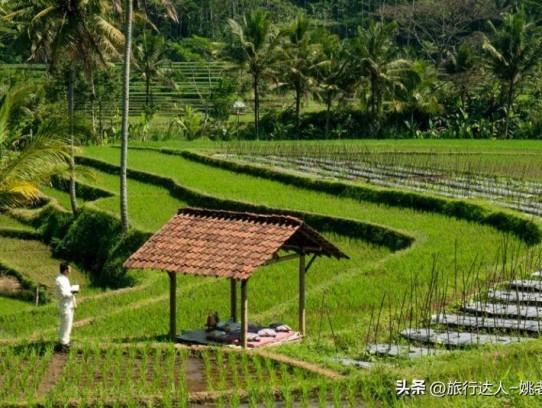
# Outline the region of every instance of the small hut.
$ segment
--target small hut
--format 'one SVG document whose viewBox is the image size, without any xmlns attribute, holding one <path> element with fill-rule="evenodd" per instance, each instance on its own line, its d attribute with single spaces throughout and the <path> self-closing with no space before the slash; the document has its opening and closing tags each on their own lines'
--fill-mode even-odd
<svg viewBox="0 0 542 408">
<path fill-rule="evenodd" d="M 172 340 L 176 340 L 176 273 L 223 278 L 229 279 L 231 288 L 231 317 L 237 322 L 237 290 L 240 282 L 241 300 L 241 345 L 246 348 L 248 327 L 248 281 L 252 274 L 261 266 L 294 259 L 299 259 L 299 328 L 301 336 L 305 336 L 305 276 L 316 257 L 323 256 L 339 259 L 349 257 L 300 219 L 282 215 L 269 215 L 194 208 L 183 208 L 173 217 L 124 263 L 123 267 L 139 269 L 155 269 L 168 272 L 170 282 L 170 328 L 169 333 Z M 306 262 L 307 255 L 312 258 Z"/>
</svg>

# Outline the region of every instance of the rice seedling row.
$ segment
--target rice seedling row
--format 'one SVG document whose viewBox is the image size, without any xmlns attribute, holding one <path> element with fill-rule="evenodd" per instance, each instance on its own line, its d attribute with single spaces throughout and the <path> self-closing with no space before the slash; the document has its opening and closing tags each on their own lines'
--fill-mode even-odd
<svg viewBox="0 0 542 408">
<path fill-rule="evenodd" d="M 0 366 L 0 379 L 2 387 L 0 393 L 0 403 L 19 403 L 25 401 L 49 401 L 56 404 L 66 401 L 123 401 L 131 399 L 137 400 L 150 396 L 158 396 L 187 404 L 191 393 L 220 392 L 248 390 L 249 398 L 257 402 L 270 399 L 281 384 L 287 384 L 290 389 L 315 379 L 314 374 L 258 356 L 208 349 L 195 353 L 171 346 L 156 348 L 147 343 L 140 347 L 104 347 L 100 345 L 84 345 L 66 355 L 53 354 L 52 347 L 48 346 L 39 349 L 31 346 L 6 348 L 2 353 L 2 362 Z M 46 369 L 50 378 L 43 378 Z M 267 382 L 268 376 L 275 380 Z M 232 378 L 231 371 L 237 373 Z M 13 370 L 15 364 L 19 369 Z"/>
<path fill-rule="evenodd" d="M 392 166 L 369 162 L 364 163 L 306 157 L 278 157 L 273 155 L 265 156 L 241 156 L 220 154 L 215 156 L 219 158 L 239 160 L 246 163 L 256 163 L 272 167 L 281 170 L 294 170 L 297 174 L 345 180 L 356 182 L 360 181 L 379 186 L 439 195 L 444 197 L 460 199 L 471 198 L 488 200 L 493 204 L 520 211 L 528 214 L 542 216 L 542 203 L 539 198 L 542 192 L 542 184 L 523 180 L 505 179 L 498 179 L 492 177 L 456 175 L 433 171 L 426 171 L 421 169 Z"/>
<path fill-rule="evenodd" d="M 540 144 L 535 141 L 497 141 L 479 140 L 475 141 L 461 140 L 350 140 L 352 141 L 282 142 L 250 143 L 242 142 L 223 144 L 220 149 L 227 154 L 257 156 L 267 156 L 272 155 L 291 158 L 302 157 L 309 157 L 332 161 L 365 162 L 393 166 L 403 166 L 431 172 L 437 170 L 455 174 L 482 174 L 490 176 L 511 177 L 522 179 L 541 180 L 542 166 Z M 183 145 L 170 145 L 175 148 L 187 148 Z"/>
</svg>

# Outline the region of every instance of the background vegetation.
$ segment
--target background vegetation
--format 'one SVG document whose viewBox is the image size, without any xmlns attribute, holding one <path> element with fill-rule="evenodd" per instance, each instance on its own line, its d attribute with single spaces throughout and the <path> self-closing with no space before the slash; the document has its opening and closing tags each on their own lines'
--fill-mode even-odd
<svg viewBox="0 0 542 408">
<path fill-rule="evenodd" d="M 387 2 L 375 0 L 361 2 L 287 1 L 268 2 L 231 0 L 224 3 L 213 0 L 197 2 L 171 0 L 164 9 L 157 1 L 149 1 L 145 10 L 137 10 L 133 34 L 133 69 L 131 74 L 130 139 L 139 140 L 172 138 L 255 139 L 428 138 L 540 138 L 540 127 L 540 22 L 541 7 L 535 1 L 469 0 L 431 2 L 424 0 Z M 74 109 L 91 130 L 86 140 L 101 143 L 120 139 L 121 49 L 123 38 L 122 8 L 109 8 L 104 1 L 96 1 L 94 9 L 78 3 L 79 18 L 85 18 L 95 24 L 79 42 L 101 45 L 78 55 L 61 41 L 66 35 L 77 39 L 77 25 L 59 25 L 51 13 L 40 15 L 40 26 L 33 18 L 40 10 L 21 1 L 4 2 L 0 56 L 4 84 L 28 76 L 44 81 L 47 90 L 44 108 L 63 102 L 73 87 Z M 75 64 L 65 67 L 55 61 L 68 52 Z M 14 68 L 25 62 L 46 63 L 39 68 Z M 48 0 L 58 13 L 62 13 L 63 1 Z"/>
</svg>

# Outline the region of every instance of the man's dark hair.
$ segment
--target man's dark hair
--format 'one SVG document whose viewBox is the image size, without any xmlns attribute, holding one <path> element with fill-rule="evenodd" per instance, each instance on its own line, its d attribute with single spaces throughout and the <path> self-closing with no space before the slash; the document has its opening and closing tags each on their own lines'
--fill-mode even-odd
<svg viewBox="0 0 542 408">
<path fill-rule="evenodd" d="M 64 274 L 68 269 L 70 265 L 68 262 L 61 262 L 59 267 L 60 273 Z"/>
</svg>

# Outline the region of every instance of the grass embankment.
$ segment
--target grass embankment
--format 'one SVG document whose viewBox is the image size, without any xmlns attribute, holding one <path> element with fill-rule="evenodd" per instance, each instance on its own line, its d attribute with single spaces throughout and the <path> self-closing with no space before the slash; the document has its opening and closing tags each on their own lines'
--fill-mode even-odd
<svg viewBox="0 0 542 408">
<path fill-rule="evenodd" d="M 58 274 L 60 260 L 53 258 L 49 247 L 38 241 L 24 240 L 13 238 L 0 237 L 0 263 L 8 265 L 24 274 L 27 277 L 34 282 L 47 287 L 52 291 L 54 284 L 54 280 Z M 90 282 L 87 274 L 80 272 L 74 265 L 70 279 L 73 283 L 77 283 L 84 287 L 88 287 Z"/>
<path fill-rule="evenodd" d="M 41 302 L 47 299 L 53 294 L 54 280 L 58 272 L 59 260 L 53 258 L 49 247 L 37 240 L 39 236 L 32 228 L 4 214 L 0 214 L 0 275 L 7 275 L 16 279 L 20 284 L 20 290 L 16 293 L 12 293 L 7 296 L 0 296 L 0 311 L 7 312 L 26 309 L 28 305 L 28 300 L 35 300 L 36 291 L 40 292 Z M 89 286 L 88 276 L 79 272 L 75 266 L 73 272 L 73 280 L 85 287 Z"/>
<path fill-rule="evenodd" d="M 164 189 L 158 186 L 129 179 L 128 184 L 128 197 L 131 209 L 137 216 L 132 219 L 133 227 L 146 231 L 154 231 L 166 222 L 180 208 L 187 205 L 183 201 L 173 197 Z M 96 180 L 87 180 L 82 183 L 91 187 L 97 187 L 110 193 L 111 197 L 104 197 L 93 200 L 89 200 L 79 196 L 78 201 L 79 205 L 89 204 L 114 216 L 118 216 L 120 205 L 120 177 L 94 169 L 92 169 Z M 68 192 L 50 187 L 42 188 L 44 194 L 55 199 L 65 209 L 69 211 L 71 206 Z"/>
<path fill-rule="evenodd" d="M 307 298 L 309 333 L 317 333 L 323 293 L 326 293 L 324 301 L 333 320 L 335 330 L 341 331 L 338 342 L 357 351 L 367 332 L 372 309 L 378 309 L 385 294 L 393 310 L 397 309 L 404 293 L 408 290 L 414 278 L 422 285 L 427 285 L 432 276 L 434 257 L 443 280 L 448 280 L 448 300 L 460 295 L 464 283 L 459 277 L 465 277 L 474 263 L 479 265 L 480 278 L 487 277 L 495 264 L 497 254 L 505 241 L 511 246 L 522 247 L 518 240 L 488 227 L 453 219 L 440 215 L 395 208 L 343 198 L 285 185 L 277 182 L 235 173 L 192 162 L 181 157 L 169 156 L 156 152 L 130 151 L 130 168 L 173 178 L 180 184 L 215 196 L 270 206 L 351 218 L 388 226 L 405 232 L 415 237 L 416 241 L 412 248 L 389 256 L 379 262 L 365 263 L 365 254 L 345 250 L 352 257 L 352 261 L 337 263 L 336 275 L 326 275 L 321 280 L 318 269 L 311 270 L 308 282 L 312 283 Z M 293 287 L 289 297 L 273 299 L 264 285 L 262 289 L 266 299 L 258 298 L 250 304 L 252 318 L 265 320 L 280 317 L 288 321 L 296 321 L 296 293 Z M 114 163 L 118 163 L 118 149 L 90 148 L 85 150 L 85 155 Z M 227 285 L 219 283 L 214 297 L 225 304 L 227 297 Z M 296 282 L 289 284 L 279 276 L 274 282 L 285 282 L 286 290 Z M 383 312 L 383 322 L 389 316 L 390 312 L 386 308 Z M 521 248 L 517 257 L 523 256 L 525 249 Z M 456 287 L 454 280 L 455 270 L 458 277 Z M 251 293 L 261 293 L 256 286 Z M 272 287 L 280 286 L 270 280 Z M 332 268 L 335 263 L 330 263 L 326 268 Z M 264 275 L 267 271 L 262 270 L 258 275 Z M 329 327 L 324 329 L 329 335 Z"/>
<path fill-rule="evenodd" d="M 25 231 L 32 231 L 32 228 L 29 226 L 20 222 L 9 215 L 0 213 L 0 230 L 11 229 Z"/>
</svg>

